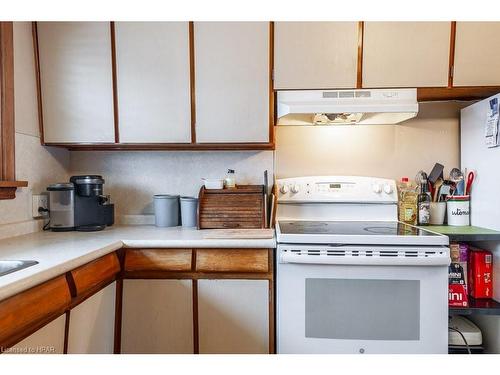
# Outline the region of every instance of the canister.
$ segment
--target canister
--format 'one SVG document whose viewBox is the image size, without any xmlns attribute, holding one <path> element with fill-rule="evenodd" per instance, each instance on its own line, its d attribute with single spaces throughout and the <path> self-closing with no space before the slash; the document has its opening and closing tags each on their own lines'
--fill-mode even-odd
<svg viewBox="0 0 500 375">
<path fill-rule="evenodd" d="M 447 213 L 448 225 L 455 226 L 466 226 L 470 225 L 470 200 L 468 195 L 463 196 L 451 196 L 447 201 Z"/>
<path fill-rule="evenodd" d="M 181 214 L 181 222 L 183 227 L 196 227 L 197 225 L 198 203 L 198 199 L 193 197 L 184 197 L 184 196 L 180 198 Z"/>
<path fill-rule="evenodd" d="M 159 227 L 173 227 L 179 225 L 179 195 L 159 194 L 154 196 L 155 225 Z"/>
</svg>

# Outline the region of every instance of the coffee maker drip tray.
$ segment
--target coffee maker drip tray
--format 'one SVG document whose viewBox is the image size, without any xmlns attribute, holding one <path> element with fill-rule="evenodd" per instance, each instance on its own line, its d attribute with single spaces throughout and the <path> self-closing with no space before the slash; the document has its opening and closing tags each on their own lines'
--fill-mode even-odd
<svg viewBox="0 0 500 375">
<path fill-rule="evenodd" d="M 98 224 L 94 225 L 81 225 L 75 228 L 76 231 L 86 232 L 99 231 L 104 230 L 106 226 L 107 225 L 103 225 Z"/>
</svg>

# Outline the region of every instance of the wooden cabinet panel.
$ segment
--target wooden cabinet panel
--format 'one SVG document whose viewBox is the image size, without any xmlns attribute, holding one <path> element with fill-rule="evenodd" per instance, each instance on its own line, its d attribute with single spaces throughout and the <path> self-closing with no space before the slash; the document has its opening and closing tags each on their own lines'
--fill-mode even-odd
<svg viewBox="0 0 500 375">
<path fill-rule="evenodd" d="M 453 86 L 489 86 L 500 85 L 500 71 L 499 67 L 500 55 L 500 50 L 495 47 L 495 42 L 500 34 L 500 22 L 457 22 L 456 27 L 455 52 Z"/>
<path fill-rule="evenodd" d="M 71 310 L 68 338 L 68 354 L 113 354 L 114 345 L 115 298 L 116 288 L 116 283 L 112 283 Z"/>
<path fill-rule="evenodd" d="M 120 143 L 189 143 L 191 139 L 191 122 L 189 42 L 189 22 L 115 22 L 116 48 L 116 60 Z"/>
<path fill-rule="evenodd" d="M 206 249 L 208 250 L 198 249 L 196 253 L 196 271 L 203 272 L 262 272 L 264 273 L 269 271 L 268 249 Z"/>
<path fill-rule="evenodd" d="M 186 249 L 127 249 L 125 255 L 125 260 L 124 267 L 125 271 L 187 271 L 191 270 L 192 254 L 192 249 Z"/>
<path fill-rule="evenodd" d="M 70 293 L 64 276 L 60 276 L 28 290 L 20 293 L 0 302 L 0 347 L 8 347 L 12 344 L 16 343 L 18 339 L 23 337 L 25 333 L 45 322 L 62 314 L 69 305 L 71 300 Z"/>
<path fill-rule="evenodd" d="M 110 29 L 110 22 L 37 22 L 44 133 L 44 140 L 49 143 L 80 142 L 96 143 L 114 142 L 114 129 L 112 67 Z"/>
<path fill-rule="evenodd" d="M 65 329 L 66 315 L 64 314 L 29 336 L 9 349 L 6 353 L 15 354 L 63 354 L 64 350 L 64 343 Z"/>
<path fill-rule="evenodd" d="M 451 22 L 365 22 L 364 29 L 363 60 L 363 87 L 371 88 L 384 87 L 431 87 L 438 86 L 445 87 L 448 83 L 449 57 Z"/>
<path fill-rule="evenodd" d="M 80 295 L 85 293 L 91 290 L 100 284 L 104 283 L 113 279 L 120 270 L 120 265 L 116 253 L 111 253 L 76 269 L 71 272 L 75 285 L 77 294 Z"/>
<path fill-rule="evenodd" d="M 358 22 L 276 22 L 274 32 L 274 89 L 313 89 L 336 88 L 356 88 L 357 72 Z"/>
<path fill-rule="evenodd" d="M 200 353 L 263 353 L 269 353 L 269 315 L 268 311 L 269 293 L 268 281 L 262 280 L 198 280 L 199 333 L 199 345 Z"/>
<path fill-rule="evenodd" d="M 269 142 L 269 22 L 195 22 L 194 27 L 196 114 L 196 140 L 201 143 L 213 143 L 236 142 L 248 143 L 257 142 Z"/>
<path fill-rule="evenodd" d="M 186 354 L 193 353 L 193 317 L 192 294 L 192 280 L 124 280 L 123 301 L 122 336 L 121 343 L 122 353 L 136 353 L 153 354 L 157 353 Z"/>
</svg>

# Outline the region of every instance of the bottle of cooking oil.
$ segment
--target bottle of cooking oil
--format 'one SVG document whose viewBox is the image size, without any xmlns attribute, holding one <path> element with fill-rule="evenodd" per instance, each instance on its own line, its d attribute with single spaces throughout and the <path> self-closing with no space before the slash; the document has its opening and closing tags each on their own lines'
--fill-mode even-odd
<svg viewBox="0 0 500 375">
<path fill-rule="evenodd" d="M 416 225 L 417 221 L 417 203 L 418 197 L 417 186 L 411 183 L 407 177 L 403 177 L 398 185 L 398 199 L 399 217 L 399 221 L 404 222 L 408 224 Z"/>
</svg>

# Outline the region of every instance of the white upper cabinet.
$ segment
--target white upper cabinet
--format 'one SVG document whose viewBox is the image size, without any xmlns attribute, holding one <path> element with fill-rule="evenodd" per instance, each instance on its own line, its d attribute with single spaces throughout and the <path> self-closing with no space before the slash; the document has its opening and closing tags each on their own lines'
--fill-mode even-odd
<svg viewBox="0 0 500 375">
<path fill-rule="evenodd" d="M 363 58 L 363 87 L 369 88 L 386 87 L 444 87 L 448 85 L 449 54 L 451 22 L 365 22 L 364 27 Z"/>
<path fill-rule="evenodd" d="M 111 45 L 109 22 L 37 22 L 38 36 L 44 135 L 45 142 L 52 143 L 114 143 L 114 118 Z"/>
<path fill-rule="evenodd" d="M 356 88 L 357 72 L 358 22 L 276 22 L 274 34 L 274 89 L 311 89 L 334 88 Z"/>
<path fill-rule="evenodd" d="M 196 138 L 198 143 L 238 143 L 269 142 L 269 22 L 195 22 L 194 28 L 195 80 L 196 106 Z"/>
<path fill-rule="evenodd" d="M 500 50 L 497 46 L 496 41 L 500 34 L 500 22 L 457 22 L 456 27 L 454 73 L 453 86 L 489 86 L 500 85 L 500 71 L 499 67 L 500 55 Z"/>
<path fill-rule="evenodd" d="M 121 143 L 187 143 L 191 142 L 189 35 L 189 22 L 115 22 L 117 84 L 119 121 L 119 139 Z"/>
</svg>

